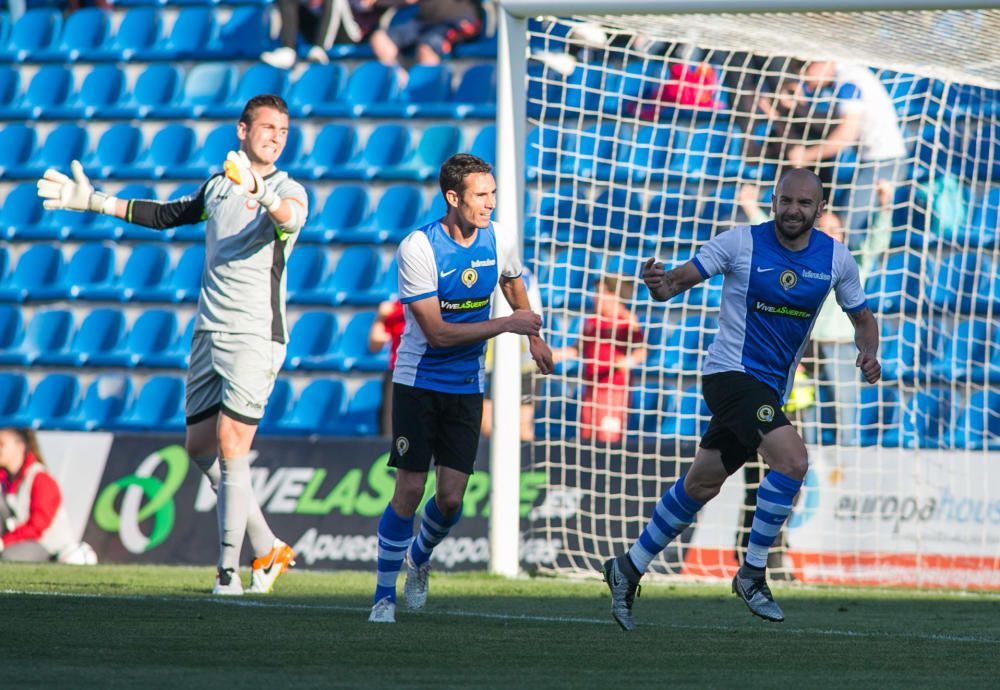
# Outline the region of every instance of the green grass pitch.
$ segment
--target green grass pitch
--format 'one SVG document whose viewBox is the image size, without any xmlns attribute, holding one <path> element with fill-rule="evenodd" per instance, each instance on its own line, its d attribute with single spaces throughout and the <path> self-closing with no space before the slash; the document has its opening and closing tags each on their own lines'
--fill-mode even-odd
<svg viewBox="0 0 1000 690">
<path fill-rule="evenodd" d="M 774 585 L 773 590 L 787 617 L 784 624 L 769 624 L 753 617 L 725 584 L 647 583 L 635 605 L 638 630 L 625 634 L 609 618 L 609 595 L 600 580 L 577 581 L 549 578 L 506 580 L 482 574 L 432 574 L 427 610 L 410 614 L 400 605 L 395 626 L 367 624 L 374 574 L 365 572 L 291 572 L 281 579 L 272 595 L 223 600 L 211 597 L 212 568 L 116 566 L 5 565 L 0 566 L 0 626 L 3 654 L 2 687 L 258 688 L 363 687 L 432 688 L 818 687 L 941 688 L 997 687 L 1000 650 L 1000 598 L 996 595 L 829 588 Z"/>
</svg>

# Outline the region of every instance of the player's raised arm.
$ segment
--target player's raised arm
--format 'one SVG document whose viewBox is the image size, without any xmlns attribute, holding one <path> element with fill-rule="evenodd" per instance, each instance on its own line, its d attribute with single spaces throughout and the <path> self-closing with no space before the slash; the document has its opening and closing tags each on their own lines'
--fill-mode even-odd
<svg viewBox="0 0 1000 690">
<path fill-rule="evenodd" d="M 689 262 L 668 271 L 664 270 L 663 263 L 657 263 L 655 258 L 650 257 L 643 267 L 642 278 L 654 300 L 659 301 L 666 301 L 701 282 L 704 278 L 701 273 L 693 263 Z"/>
<path fill-rule="evenodd" d="M 280 230 L 287 233 L 294 233 L 301 229 L 306 219 L 302 203 L 292 198 L 282 198 L 268 183 L 260 173 L 253 169 L 250 159 L 244 151 L 230 151 L 224 164 L 225 175 L 233 184 L 237 192 L 257 201 L 271 217 Z"/>
<path fill-rule="evenodd" d="M 860 368 L 865 379 L 868 383 L 873 384 L 880 380 L 881 374 L 881 367 L 877 357 L 879 345 L 879 332 L 877 322 L 870 308 L 866 306 L 859 311 L 848 314 L 855 330 L 855 342 L 858 348 L 859 352 L 855 365 Z"/>
</svg>

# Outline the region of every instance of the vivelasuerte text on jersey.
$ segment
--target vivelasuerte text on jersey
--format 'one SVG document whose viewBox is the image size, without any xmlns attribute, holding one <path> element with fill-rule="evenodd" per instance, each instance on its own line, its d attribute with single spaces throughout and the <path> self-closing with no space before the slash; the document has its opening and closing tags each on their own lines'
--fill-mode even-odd
<svg viewBox="0 0 1000 690">
<path fill-rule="evenodd" d="M 200 292 L 195 330 L 256 335 L 285 344 L 288 338 L 285 310 L 286 277 L 285 268 L 297 235 L 278 228 L 272 218 L 256 201 L 236 192 L 233 184 L 224 175 L 214 175 L 193 193 L 169 202 L 137 200 L 129 202 L 128 221 L 159 229 L 205 221 L 205 263 Z M 301 205 L 301 218 L 307 218 L 307 198 L 304 188 L 282 171 L 274 171 L 265 178 L 268 185 L 282 198 Z"/>
<path fill-rule="evenodd" d="M 492 296 L 501 277 L 518 278 L 523 270 L 516 250 L 514 234 L 494 223 L 479 231 L 469 247 L 462 246 L 449 235 L 442 223 L 435 221 L 416 230 L 404 239 L 397 250 L 400 301 L 404 304 L 405 327 L 398 350 L 393 379 L 397 383 L 441 392 L 464 393 L 482 393 L 484 389 L 484 365 L 485 342 L 445 348 L 432 348 L 408 304 L 431 297 L 437 298 L 443 320 L 449 323 L 469 323 L 485 321 L 490 318 Z"/>
<path fill-rule="evenodd" d="M 846 246 L 815 229 L 806 248 L 793 252 L 778 242 L 774 221 L 754 226 L 740 226 L 718 235 L 699 249 L 692 262 L 705 279 L 718 274 L 724 275 L 718 334 L 708 351 L 703 368 L 705 374 L 732 371 L 746 372 L 775 389 L 783 400 L 791 389 L 795 370 L 806 346 L 817 315 L 830 290 L 835 290 L 837 302 L 847 313 L 857 313 L 868 305 L 859 279 L 857 265 Z"/>
</svg>

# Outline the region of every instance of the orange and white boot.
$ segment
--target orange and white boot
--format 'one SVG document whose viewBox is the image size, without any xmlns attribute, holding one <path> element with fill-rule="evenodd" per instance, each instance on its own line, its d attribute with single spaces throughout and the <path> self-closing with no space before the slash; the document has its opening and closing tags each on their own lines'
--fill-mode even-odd
<svg viewBox="0 0 1000 690">
<path fill-rule="evenodd" d="M 252 581 L 248 593 L 262 594 L 271 592 L 278 577 L 294 564 L 295 553 L 290 546 L 276 538 L 272 549 L 266 554 L 254 560 L 252 566 Z"/>
</svg>

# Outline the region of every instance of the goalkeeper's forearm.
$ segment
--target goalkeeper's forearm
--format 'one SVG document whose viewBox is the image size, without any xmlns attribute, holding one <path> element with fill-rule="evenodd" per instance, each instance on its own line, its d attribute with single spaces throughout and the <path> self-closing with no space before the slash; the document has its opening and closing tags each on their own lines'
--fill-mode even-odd
<svg viewBox="0 0 1000 690">
<path fill-rule="evenodd" d="M 300 202 L 295 199 L 287 198 L 278 198 L 276 203 L 272 203 L 270 207 L 264 206 L 266 210 L 278 228 L 285 233 L 294 233 L 299 231 L 303 227 L 305 220 L 305 211 Z"/>
</svg>

